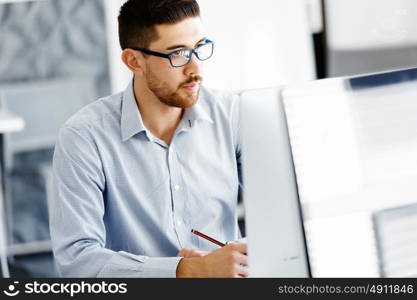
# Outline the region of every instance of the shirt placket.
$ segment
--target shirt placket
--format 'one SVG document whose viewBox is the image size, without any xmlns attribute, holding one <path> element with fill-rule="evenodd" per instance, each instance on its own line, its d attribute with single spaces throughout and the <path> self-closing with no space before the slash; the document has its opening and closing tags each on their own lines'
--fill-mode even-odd
<svg viewBox="0 0 417 300">
<path fill-rule="evenodd" d="M 189 238 L 190 232 L 189 225 L 186 219 L 187 214 L 186 209 L 185 203 L 186 193 L 184 183 L 182 179 L 180 167 L 175 147 L 173 142 L 168 149 L 168 164 L 170 175 L 170 184 L 171 192 L 172 210 L 173 224 L 178 240 L 179 244 L 181 248 L 185 248 L 190 247 L 189 243 L 190 237 Z"/>
</svg>

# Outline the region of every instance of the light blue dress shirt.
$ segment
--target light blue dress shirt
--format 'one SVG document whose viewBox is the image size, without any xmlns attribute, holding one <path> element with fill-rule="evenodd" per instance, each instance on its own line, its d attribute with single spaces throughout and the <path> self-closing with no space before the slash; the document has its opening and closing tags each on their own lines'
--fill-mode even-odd
<svg viewBox="0 0 417 300">
<path fill-rule="evenodd" d="M 239 95 L 202 88 L 198 104 L 186 110 L 170 145 L 155 137 L 144 125 L 136 103 L 131 82 L 125 92 L 95 101 L 78 112 L 61 128 L 55 149 L 53 168 L 53 193 L 49 204 L 50 228 L 54 254 L 59 273 L 65 277 L 175 277 L 180 258 L 176 256 L 181 248 L 215 250 L 217 246 L 191 233 L 193 228 L 223 242 L 241 238 L 237 221 L 237 199 L 240 175 L 239 108 Z"/>
</svg>

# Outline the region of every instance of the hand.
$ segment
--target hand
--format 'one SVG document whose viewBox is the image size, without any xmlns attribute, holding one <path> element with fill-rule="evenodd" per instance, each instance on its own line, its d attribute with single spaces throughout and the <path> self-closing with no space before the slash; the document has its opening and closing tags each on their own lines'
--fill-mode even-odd
<svg viewBox="0 0 417 300">
<path fill-rule="evenodd" d="M 183 248 L 183 249 L 179 250 L 181 251 L 176 255 L 179 257 L 189 258 L 194 257 L 200 257 L 208 255 L 211 252 L 207 251 L 199 250 Z"/>
<path fill-rule="evenodd" d="M 247 252 L 247 247 L 246 243 L 232 243 L 223 247 L 204 256 L 198 257 L 183 258 L 179 263 L 177 269 L 177 277 L 207 277 L 211 278 L 218 277 L 229 277 L 233 278 L 248 277 L 248 272 L 246 267 L 248 263 Z"/>
</svg>

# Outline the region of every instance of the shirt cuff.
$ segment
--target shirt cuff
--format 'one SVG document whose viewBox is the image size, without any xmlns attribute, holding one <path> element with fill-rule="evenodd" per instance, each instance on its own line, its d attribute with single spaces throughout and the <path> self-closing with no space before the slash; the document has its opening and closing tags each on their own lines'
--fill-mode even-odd
<svg viewBox="0 0 417 300">
<path fill-rule="evenodd" d="M 178 264 L 183 257 L 158 257 L 154 258 L 149 256 L 144 262 L 143 268 L 141 274 L 142 272 L 142 277 L 153 278 L 176 278 L 176 273 Z"/>
</svg>

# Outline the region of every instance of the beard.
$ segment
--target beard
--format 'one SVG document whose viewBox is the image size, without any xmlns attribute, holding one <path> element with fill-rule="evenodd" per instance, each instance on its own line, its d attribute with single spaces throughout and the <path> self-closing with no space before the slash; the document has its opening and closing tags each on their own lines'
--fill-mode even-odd
<svg viewBox="0 0 417 300">
<path fill-rule="evenodd" d="M 189 91 L 183 88 L 185 86 L 201 83 L 203 79 L 201 75 L 197 74 L 195 75 L 191 75 L 187 80 L 180 84 L 176 89 L 169 86 L 167 82 L 162 81 L 156 78 L 156 76 L 152 72 L 148 72 L 146 76 L 147 83 L 149 88 L 161 102 L 169 106 L 176 107 L 184 109 L 191 107 L 197 103 L 200 91 L 200 87 L 195 91 Z"/>
</svg>

